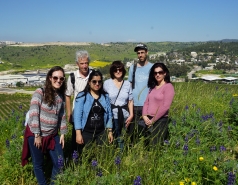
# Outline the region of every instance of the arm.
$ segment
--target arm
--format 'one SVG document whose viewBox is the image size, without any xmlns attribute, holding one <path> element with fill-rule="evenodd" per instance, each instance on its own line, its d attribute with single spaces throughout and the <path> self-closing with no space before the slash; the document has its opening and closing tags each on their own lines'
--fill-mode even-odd
<svg viewBox="0 0 238 185">
<path fill-rule="evenodd" d="M 71 101 L 71 96 L 73 95 L 74 91 L 73 86 L 72 88 L 71 78 L 69 75 L 67 82 L 67 88 L 65 94 L 66 107 L 67 115 L 67 121 L 71 123 L 73 122 L 72 117 Z"/>
<path fill-rule="evenodd" d="M 78 144 L 82 144 L 84 143 L 83 138 L 81 133 L 83 128 L 82 127 L 83 107 L 84 109 L 84 98 L 86 98 L 86 94 L 85 96 L 82 96 L 82 93 L 79 93 L 75 101 L 74 114 L 74 125 L 76 132 L 76 141 Z"/>
<path fill-rule="evenodd" d="M 166 114 L 169 110 L 173 100 L 175 92 L 174 93 L 174 88 L 171 83 L 169 83 L 164 90 L 164 99 L 163 104 L 159 106 L 156 112 L 156 114 L 154 118 L 153 117 L 153 122 L 157 121 L 159 119 Z"/>
<path fill-rule="evenodd" d="M 111 107 L 110 100 L 108 94 L 106 94 L 105 99 L 107 107 L 107 113 L 108 119 L 107 119 L 108 121 L 106 125 L 106 126 L 108 133 L 108 137 L 109 143 L 112 143 L 113 141 L 112 126 L 113 128 L 112 123 L 112 121 L 113 117 Z"/>
<path fill-rule="evenodd" d="M 38 90 L 37 88 L 33 95 L 31 100 L 29 114 L 29 119 L 28 124 L 32 133 L 36 134 L 40 134 L 41 131 L 40 126 L 40 111 L 43 98 L 43 93 L 41 89 L 39 88 Z"/>
<path fill-rule="evenodd" d="M 65 96 L 66 104 L 67 118 L 68 118 L 67 121 L 71 123 L 72 123 L 72 118 L 71 103 L 71 96 L 66 96 L 68 95 Z"/>
<path fill-rule="evenodd" d="M 125 127 L 127 128 L 132 120 L 134 115 L 133 114 L 133 100 L 129 100 L 128 105 L 129 112 L 129 116 L 126 121 L 125 123 L 126 123 Z"/>
<path fill-rule="evenodd" d="M 65 144 L 64 136 L 67 132 L 67 129 L 66 116 L 65 104 L 66 103 L 62 102 L 61 109 L 59 116 L 61 119 L 60 132 L 61 134 L 60 139 L 60 143 L 62 146 L 63 149 L 64 147 L 64 142 Z M 63 102 L 63 99 L 62 100 Z"/>
<path fill-rule="evenodd" d="M 152 120 L 151 120 L 147 117 L 148 113 L 149 99 L 149 94 L 148 92 L 146 99 L 144 103 L 142 112 L 142 116 L 144 120 L 146 125 L 151 125 L 152 124 Z"/>
</svg>

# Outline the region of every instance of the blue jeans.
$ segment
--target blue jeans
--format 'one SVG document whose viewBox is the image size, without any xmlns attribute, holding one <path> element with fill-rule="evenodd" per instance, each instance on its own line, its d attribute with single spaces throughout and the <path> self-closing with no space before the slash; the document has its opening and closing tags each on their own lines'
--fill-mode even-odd
<svg viewBox="0 0 238 185">
<path fill-rule="evenodd" d="M 122 134 L 122 129 L 125 129 L 125 123 L 126 119 L 124 119 L 124 123 L 120 124 L 122 123 L 118 123 L 118 119 L 114 119 L 113 126 L 114 133 L 114 137 L 118 145 L 118 147 L 122 150 L 124 146 L 124 140 Z M 121 128 L 120 130 L 119 127 L 120 129 L 119 124 L 123 125 Z"/>
<path fill-rule="evenodd" d="M 44 160 L 44 153 L 42 153 L 41 148 L 39 150 L 34 144 L 34 137 L 29 137 L 28 140 L 28 142 L 31 154 L 34 170 L 35 175 L 37 179 L 39 185 L 45 185 L 47 184 L 46 181 L 44 174 L 43 168 Z M 55 146 L 54 150 L 50 150 L 46 152 L 49 152 L 53 165 L 53 167 L 51 177 L 51 184 L 54 184 L 53 179 L 54 181 L 56 176 L 60 171 L 60 169 L 58 165 L 58 156 L 62 156 L 63 159 L 63 152 L 62 145 L 59 143 L 60 139 L 58 135 L 54 137 L 55 141 Z"/>
</svg>

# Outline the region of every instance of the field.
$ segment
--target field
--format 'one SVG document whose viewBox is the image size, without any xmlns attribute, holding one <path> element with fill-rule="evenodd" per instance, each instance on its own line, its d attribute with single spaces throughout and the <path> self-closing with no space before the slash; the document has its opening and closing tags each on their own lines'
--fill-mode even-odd
<svg viewBox="0 0 238 185">
<path fill-rule="evenodd" d="M 56 184 L 84 184 L 97 185 L 112 184 L 125 185 L 132 184 L 137 185 L 141 184 L 146 185 L 187 185 L 236 184 L 238 167 L 237 158 L 237 129 L 238 94 L 236 85 L 228 85 L 197 83 L 174 83 L 175 91 L 175 97 L 170 112 L 170 139 L 163 142 L 165 144 L 152 147 L 144 147 L 145 138 L 140 138 L 134 145 L 130 145 L 126 133 L 125 136 L 125 145 L 123 153 L 113 145 L 107 145 L 100 147 L 94 145 L 83 152 L 83 156 L 79 160 L 76 155 L 70 157 L 70 131 L 66 136 L 65 161 L 64 166 L 56 181 Z M 33 172 L 32 162 L 21 168 L 20 161 L 22 147 L 24 126 L 22 124 L 24 121 L 24 112 L 28 109 L 30 98 L 20 94 L 14 95 L 0 95 L 1 116 L 0 145 L 0 182 L 5 185 L 10 184 L 37 184 Z M 50 164 L 46 160 L 46 175 L 50 178 Z M 72 126 L 69 123 L 69 131 Z"/>
</svg>

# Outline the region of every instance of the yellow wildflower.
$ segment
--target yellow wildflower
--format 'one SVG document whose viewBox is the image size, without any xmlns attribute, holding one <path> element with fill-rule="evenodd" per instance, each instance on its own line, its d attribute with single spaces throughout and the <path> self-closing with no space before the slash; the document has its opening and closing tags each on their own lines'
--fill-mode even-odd
<svg viewBox="0 0 238 185">
<path fill-rule="evenodd" d="M 199 160 L 202 161 L 205 159 L 203 157 L 199 157 Z"/>
<path fill-rule="evenodd" d="M 190 179 L 189 178 L 185 178 L 185 180 L 186 182 L 190 182 Z"/>
<path fill-rule="evenodd" d="M 196 182 L 191 182 L 191 185 L 196 185 Z"/>
<path fill-rule="evenodd" d="M 185 182 L 181 181 L 180 180 L 179 185 L 184 185 L 184 183 Z"/>
<path fill-rule="evenodd" d="M 213 166 L 213 170 L 216 171 L 219 169 L 215 166 Z"/>
<path fill-rule="evenodd" d="M 233 94 L 233 97 L 237 97 L 238 95 L 238 94 Z"/>
<path fill-rule="evenodd" d="M 23 136 L 20 136 L 21 139 L 23 139 Z"/>
</svg>

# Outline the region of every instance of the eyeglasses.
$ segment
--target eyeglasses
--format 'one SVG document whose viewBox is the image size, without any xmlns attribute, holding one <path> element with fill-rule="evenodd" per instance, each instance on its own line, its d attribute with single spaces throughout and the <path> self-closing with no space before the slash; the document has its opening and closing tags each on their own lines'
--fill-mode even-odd
<svg viewBox="0 0 238 185">
<path fill-rule="evenodd" d="M 95 85 L 97 82 L 100 86 L 102 84 L 102 80 L 96 81 L 98 80 L 92 80 L 91 82 Z"/>
<path fill-rule="evenodd" d="M 166 72 L 162 71 L 157 71 L 159 72 L 154 71 L 154 75 L 158 75 L 156 74 L 162 75 Z"/>
<path fill-rule="evenodd" d="M 116 71 L 122 72 L 124 70 L 121 68 L 118 68 L 114 69 L 114 72 L 118 72 Z"/>
<path fill-rule="evenodd" d="M 53 78 L 52 76 L 53 80 L 58 81 L 58 78 L 62 83 L 65 79 L 65 77 L 61 77 L 53 76 Z"/>
</svg>

